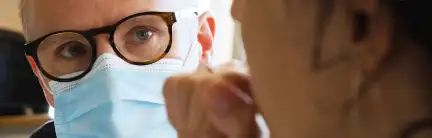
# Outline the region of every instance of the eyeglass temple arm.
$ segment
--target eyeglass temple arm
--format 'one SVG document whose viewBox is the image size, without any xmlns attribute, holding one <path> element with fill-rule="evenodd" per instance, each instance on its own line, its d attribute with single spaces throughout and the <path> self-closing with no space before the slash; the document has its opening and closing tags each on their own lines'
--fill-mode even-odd
<svg viewBox="0 0 432 138">
<path fill-rule="evenodd" d="M 175 19 L 177 20 L 181 19 L 179 20 L 184 19 L 193 18 L 198 16 L 197 9 L 195 8 L 188 8 L 175 12 Z"/>
</svg>

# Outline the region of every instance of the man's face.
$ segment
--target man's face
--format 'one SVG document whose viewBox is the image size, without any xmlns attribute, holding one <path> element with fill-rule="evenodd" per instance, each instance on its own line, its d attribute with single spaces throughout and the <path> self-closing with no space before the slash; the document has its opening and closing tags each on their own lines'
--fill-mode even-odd
<svg viewBox="0 0 432 138">
<path fill-rule="evenodd" d="M 59 31 L 70 30 L 85 31 L 98 28 L 110 26 L 115 24 L 125 17 L 138 13 L 151 11 L 174 12 L 193 6 L 195 6 L 196 1 L 192 0 L 193 1 L 184 0 L 180 1 L 176 0 L 90 0 L 92 1 L 84 0 L 40 0 L 36 1 L 32 0 L 25 0 L 23 12 L 23 23 L 25 36 L 30 41 L 35 40 L 47 34 Z M 174 58 L 184 60 L 191 50 L 190 47 L 195 44 L 199 44 L 196 39 L 199 28 L 190 21 L 179 20 L 173 25 L 172 43 L 170 51 L 164 58 Z M 97 56 L 106 53 L 115 54 L 109 42 L 109 37 L 107 33 L 94 36 L 94 38 L 96 45 Z M 51 80 L 41 75 L 41 82 L 42 80 L 47 84 Z M 52 101 L 52 97 L 48 93 L 47 97 L 48 101 Z M 165 40 L 170 40 L 167 36 Z M 195 48 L 200 48 L 200 46 L 196 46 Z"/>
</svg>

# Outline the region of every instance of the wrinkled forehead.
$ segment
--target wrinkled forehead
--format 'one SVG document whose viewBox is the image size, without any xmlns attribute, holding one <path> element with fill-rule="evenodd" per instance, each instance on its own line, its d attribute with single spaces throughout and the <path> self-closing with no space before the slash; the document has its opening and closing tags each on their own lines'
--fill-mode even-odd
<svg viewBox="0 0 432 138">
<path fill-rule="evenodd" d="M 198 8 L 202 7 L 203 1 L 201 0 L 27 0 L 24 2 L 22 15 L 23 21 L 23 29 L 27 38 L 31 40 L 48 33 L 63 30 L 85 30 L 113 24 L 123 18 L 136 13 L 150 11 L 172 12 L 191 7 Z"/>
</svg>

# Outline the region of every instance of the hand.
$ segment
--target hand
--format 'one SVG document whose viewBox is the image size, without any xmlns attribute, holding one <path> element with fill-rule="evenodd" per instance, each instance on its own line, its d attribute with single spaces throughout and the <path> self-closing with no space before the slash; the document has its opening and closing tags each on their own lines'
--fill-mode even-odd
<svg viewBox="0 0 432 138">
<path fill-rule="evenodd" d="M 178 138 L 258 138 L 260 133 L 255 120 L 256 112 L 256 108 L 252 101 L 249 76 L 242 72 L 247 72 L 239 62 L 232 62 L 219 67 L 218 71 L 213 71 L 203 64 L 195 73 L 176 76 L 169 78 L 166 82 L 164 88 L 164 93 L 169 119 L 178 133 Z"/>
</svg>

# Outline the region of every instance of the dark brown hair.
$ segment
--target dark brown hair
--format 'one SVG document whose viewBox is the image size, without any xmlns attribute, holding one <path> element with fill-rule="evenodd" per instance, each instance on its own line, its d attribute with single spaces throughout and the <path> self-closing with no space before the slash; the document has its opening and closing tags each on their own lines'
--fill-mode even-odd
<svg viewBox="0 0 432 138">
<path fill-rule="evenodd" d="M 428 0 L 390 0 L 390 4 L 392 5 L 394 17 L 395 17 L 398 29 L 402 29 L 403 32 L 407 34 L 415 42 L 421 45 L 426 46 L 429 50 L 432 45 L 432 18 L 432 3 Z"/>
</svg>

